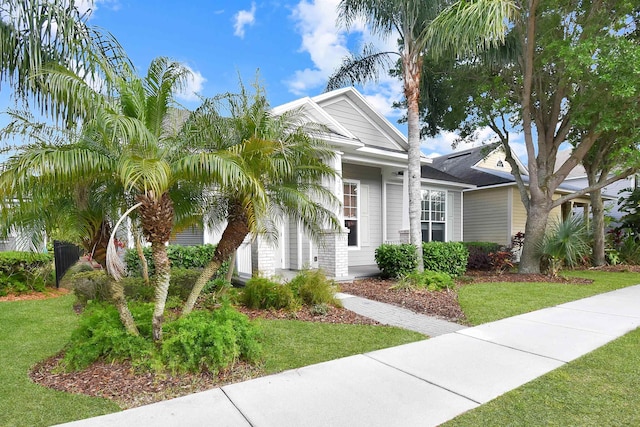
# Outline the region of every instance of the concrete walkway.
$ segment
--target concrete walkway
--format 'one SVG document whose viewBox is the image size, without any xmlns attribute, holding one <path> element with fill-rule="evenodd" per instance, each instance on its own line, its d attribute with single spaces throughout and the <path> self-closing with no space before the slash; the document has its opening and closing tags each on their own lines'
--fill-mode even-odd
<svg viewBox="0 0 640 427">
<path fill-rule="evenodd" d="M 592 297 L 446 334 L 427 340 L 305 367 L 117 413 L 67 424 L 71 426 L 216 426 L 292 426 L 435 426 L 563 365 L 631 331 L 640 326 L 640 285 Z"/>
<path fill-rule="evenodd" d="M 434 317 L 418 314 L 410 310 L 388 304 L 375 301 L 364 298 L 342 293 L 337 293 L 337 298 L 341 300 L 345 308 L 349 310 L 379 322 L 383 324 L 395 326 L 422 333 L 431 337 L 435 337 L 441 335 L 458 331 L 466 328 L 465 326 L 439 319 Z"/>
</svg>

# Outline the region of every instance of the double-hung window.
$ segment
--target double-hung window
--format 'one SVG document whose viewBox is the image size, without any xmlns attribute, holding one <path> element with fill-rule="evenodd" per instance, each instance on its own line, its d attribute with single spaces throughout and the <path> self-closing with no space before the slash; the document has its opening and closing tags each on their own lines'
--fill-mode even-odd
<svg viewBox="0 0 640 427">
<path fill-rule="evenodd" d="M 345 227 L 349 229 L 348 242 L 348 247 L 357 247 L 359 242 L 358 238 L 359 210 L 359 181 L 351 181 L 345 180 L 343 183 L 343 195 L 344 217 Z"/>
<path fill-rule="evenodd" d="M 446 192 L 441 190 L 422 190 L 421 215 L 422 240 L 426 242 L 431 241 L 445 241 L 446 235 Z"/>
</svg>

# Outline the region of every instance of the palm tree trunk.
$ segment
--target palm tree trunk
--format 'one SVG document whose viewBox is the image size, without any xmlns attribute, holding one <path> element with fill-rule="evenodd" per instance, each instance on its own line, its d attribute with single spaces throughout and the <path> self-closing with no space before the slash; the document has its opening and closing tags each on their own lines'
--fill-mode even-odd
<svg viewBox="0 0 640 427">
<path fill-rule="evenodd" d="M 421 222 L 421 168 L 420 159 L 421 155 L 420 144 L 419 106 L 420 92 L 420 83 L 422 60 L 412 57 L 412 53 L 409 49 L 403 56 L 404 95 L 407 101 L 408 145 L 408 163 L 409 219 L 410 243 L 416 247 L 418 266 L 418 271 L 423 271 L 422 229 Z M 405 45 L 405 49 L 411 48 Z"/>
<path fill-rule="evenodd" d="M 139 334 L 135 321 L 128 307 L 124 293 L 124 288 L 121 282 L 116 281 L 112 277 L 108 276 L 109 286 L 112 299 L 119 313 L 120 320 L 128 333 L 138 336 Z"/>
<path fill-rule="evenodd" d="M 206 284 L 219 269 L 223 262 L 229 259 L 232 254 L 238 249 L 250 231 L 244 215 L 239 215 L 236 219 L 229 221 L 217 246 L 213 257 L 197 280 L 185 304 L 182 314 L 184 317 L 192 311 L 199 296 L 202 290 Z"/>
<path fill-rule="evenodd" d="M 134 241 L 134 245 L 137 253 L 142 270 L 142 274 L 145 284 L 149 284 L 150 280 L 149 279 L 148 265 L 143 249 L 140 239 L 140 235 L 137 228 L 133 225 L 131 229 Z"/>
<path fill-rule="evenodd" d="M 152 254 L 156 269 L 155 272 L 155 300 L 152 324 L 152 333 L 154 342 L 160 342 L 162 339 L 162 327 L 164 320 L 164 314 L 170 279 L 170 261 L 168 257 L 166 246 L 163 242 L 152 242 Z"/>
<path fill-rule="evenodd" d="M 237 251 L 234 251 L 229 259 L 229 267 L 225 279 L 227 282 L 231 282 L 235 268 L 235 263 L 236 259 Z"/>
</svg>

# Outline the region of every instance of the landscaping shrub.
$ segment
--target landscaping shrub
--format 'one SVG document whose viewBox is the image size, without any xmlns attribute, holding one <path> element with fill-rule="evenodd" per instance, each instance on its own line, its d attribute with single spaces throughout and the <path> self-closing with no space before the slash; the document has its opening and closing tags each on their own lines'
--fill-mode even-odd
<svg viewBox="0 0 640 427">
<path fill-rule="evenodd" d="M 110 301 L 110 291 L 108 287 L 107 277 L 103 270 L 94 270 L 87 272 L 82 272 L 71 275 L 65 275 L 66 286 L 73 289 L 80 305 L 86 305 L 89 300 L 104 301 Z M 195 282 L 200 274 L 200 270 L 194 269 L 172 268 L 168 293 L 168 297 L 175 297 L 184 302 L 188 297 Z M 150 302 L 154 301 L 155 289 L 153 284 L 146 285 L 141 277 L 126 277 L 122 279 L 125 295 L 129 299 L 144 302 Z M 207 284 L 205 291 L 209 292 L 215 289 L 223 283 L 227 283 L 222 279 L 218 279 Z"/>
<path fill-rule="evenodd" d="M 110 293 L 107 276 L 103 270 L 93 270 L 91 271 L 85 271 L 74 274 L 69 277 L 66 274 L 65 277 L 71 285 L 78 302 L 81 306 L 86 306 L 89 301 L 110 301 Z"/>
<path fill-rule="evenodd" d="M 463 275 L 466 271 L 467 262 L 469 253 L 466 247 L 460 242 L 425 242 L 423 245 L 423 253 L 424 269 L 436 272 L 443 272 L 448 274 L 453 277 Z"/>
<path fill-rule="evenodd" d="M 141 334 L 140 336 L 135 336 L 126 332 L 120 320 L 118 312 L 114 306 L 104 303 L 90 303 L 81 316 L 78 327 L 73 332 L 69 343 L 66 348 L 63 364 L 67 370 L 82 370 L 97 360 L 102 359 L 108 362 L 126 360 L 131 360 L 134 365 L 139 366 L 150 362 L 153 351 L 150 328 L 145 325 L 150 325 L 153 309 L 152 304 L 131 304 L 130 309 L 135 319 Z"/>
<path fill-rule="evenodd" d="M 492 269 L 491 259 L 489 254 L 498 252 L 501 248 L 499 244 L 491 242 L 463 242 L 463 244 L 467 249 L 469 253 L 467 263 L 467 270 L 476 270 L 487 271 Z"/>
<path fill-rule="evenodd" d="M 375 254 L 375 260 L 384 277 L 393 278 L 400 278 L 414 271 L 417 267 L 416 246 L 409 244 L 383 244 L 376 249 Z"/>
<path fill-rule="evenodd" d="M 167 253 L 171 263 L 172 268 L 189 269 L 193 269 L 204 268 L 212 258 L 217 245 L 205 244 L 193 246 L 171 245 L 167 246 Z M 142 272 L 138 255 L 135 249 L 128 249 L 125 253 L 125 260 L 128 274 L 132 276 L 140 276 Z M 155 271 L 155 265 L 152 258 L 150 246 L 143 249 L 145 257 L 148 263 L 149 275 L 153 275 Z M 216 274 L 216 277 L 225 277 L 229 267 L 229 262 L 224 262 Z"/>
<path fill-rule="evenodd" d="M 499 251 L 488 254 L 491 261 L 491 268 L 495 273 L 500 274 L 514 267 L 513 260 L 513 253 L 509 251 Z"/>
<path fill-rule="evenodd" d="M 261 349 L 258 340 L 258 331 L 248 318 L 225 303 L 222 307 L 212 312 L 196 311 L 183 318 L 167 324 L 161 351 L 163 364 L 173 372 L 198 372 L 205 369 L 215 375 L 219 370 L 229 366 L 240 359 L 254 362 L 260 355 Z"/>
<path fill-rule="evenodd" d="M 11 293 L 21 293 L 35 291 L 44 291 L 45 287 L 55 284 L 55 279 L 53 265 L 53 257 L 48 254 L 12 251 L 0 252 L 0 297 Z"/>
<path fill-rule="evenodd" d="M 258 277 L 254 277 L 247 281 L 241 296 L 241 303 L 247 307 L 257 309 L 284 309 L 293 310 L 297 309 L 298 304 L 290 286 L 284 285 L 270 280 L 266 278 Z"/>
<path fill-rule="evenodd" d="M 430 291 L 436 291 L 453 288 L 454 282 L 451 276 L 446 273 L 426 270 L 422 272 L 414 272 L 400 279 L 399 283 L 393 288 L 398 289 L 426 289 Z"/>
<path fill-rule="evenodd" d="M 589 241 L 588 231 L 581 217 L 576 216 L 564 221 L 554 223 L 545 235 L 539 248 L 542 258 L 544 270 L 552 276 L 556 276 L 562 266 L 574 267 L 583 262 L 586 257 L 590 254 L 591 248 Z"/>
<path fill-rule="evenodd" d="M 298 296 L 301 301 L 304 305 L 313 306 L 325 304 L 326 305 L 332 305 L 336 307 L 342 307 L 342 303 L 335 297 L 335 293 L 338 292 L 338 286 L 334 281 L 330 280 L 319 270 L 306 270 L 297 274 L 288 284 L 294 294 Z"/>
<path fill-rule="evenodd" d="M 81 370 L 97 360 L 103 360 L 107 362 L 130 360 L 135 367 L 177 372 L 197 372 L 203 369 L 215 373 L 240 359 L 254 362 L 260 355 L 260 345 L 258 341 L 258 329 L 243 315 L 227 304 L 212 312 L 197 311 L 184 318 L 165 323 L 164 341 L 159 349 L 153 343 L 150 329 L 153 305 L 137 303 L 129 305 L 140 331 L 140 337 L 128 334 L 120 322 L 117 310 L 111 305 L 103 303 L 90 303 L 82 315 L 78 326 L 74 331 L 66 348 L 63 365 L 67 370 Z"/>
</svg>

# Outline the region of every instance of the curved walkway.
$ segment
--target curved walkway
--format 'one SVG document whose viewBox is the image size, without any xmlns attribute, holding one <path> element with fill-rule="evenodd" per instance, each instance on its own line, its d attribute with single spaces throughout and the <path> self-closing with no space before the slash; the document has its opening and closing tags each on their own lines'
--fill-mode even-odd
<svg viewBox="0 0 640 427">
<path fill-rule="evenodd" d="M 436 426 L 565 364 L 639 327 L 640 323 L 640 284 L 553 307 L 461 330 L 418 342 L 317 364 L 121 412 L 66 424 L 72 426 L 221 426 L 284 427 L 357 426 Z M 347 304 L 359 302 L 346 297 Z"/>
<path fill-rule="evenodd" d="M 349 310 L 387 325 L 395 326 L 415 331 L 433 337 L 458 331 L 466 328 L 465 326 L 450 322 L 437 318 L 416 313 L 410 310 L 392 305 L 355 296 L 349 294 L 337 293 L 337 298 L 341 300 L 345 308 Z"/>
</svg>

